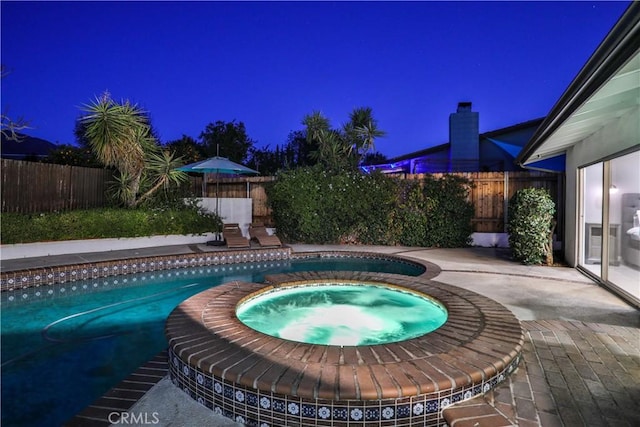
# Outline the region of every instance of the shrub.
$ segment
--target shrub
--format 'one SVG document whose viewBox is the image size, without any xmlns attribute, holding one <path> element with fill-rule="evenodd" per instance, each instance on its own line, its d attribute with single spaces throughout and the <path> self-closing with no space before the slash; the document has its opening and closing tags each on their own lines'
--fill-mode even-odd
<svg viewBox="0 0 640 427">
<path fill-rule="evenodd" d="M 471 223 L 474 213 L 473 205 L 468 201 L 468 191 L 470 183 L 467 179 L 452 175 L 445 175 L 439 180 L 428 174 L 422 181 L 399 181 L 398 203 L 394 220 L 399 243 L 408 246 L 443 247 L 462 247 L 471 244 L 472 227 Z"/>
<path fill-rule="evenodd" d="M 393 220 L 395 235 L 399 244 L 407 246 L 423 246 L 427 239 L 427 217 L 425 214 L 428 210 L 428 202 L 418 181 L 397 181 L 399 191 L 396 208 L 394 211 Z"/>
<path fill-rule="evenodd" d="M 356 171 L 327 172 L 320 164 L 310 167 L 300 168 L 279 173 L 277 181 L 266 189 L 273 216 L 279 235 L 288 242 L 321 243 L 356 243 L 379 244 L 387 243 L 388 218 L 394 202 L 394 184 L 381 174 L 364 175 Z"/>
<path fill-rule="evenodd" d="M 422 182 L 397 180 L 379 173 L 368 175 L 355 171 L 345 171 L 329 172 L 318 165 L 311 167 L 301 168 L 280 173 L 277 180 L 266 189 L 278 234 L 288 242 L 318 243 L 400 244 L 411 246 L 457 247 L 469 245 L 473 207 L 467 200 L 468 180 L 448 175 L 439 180 L 429 177 Z"/>
<path fill-rule="evenodd" d="M 222 223 L 219 217 L 214 214 L 202 212 L 197 206 L 192 205 L 174 209 L 122 209 L 112 208 L 84 210 L 56 213 L 24 214 L 2 213 L 1 236 L 1 243 L 6 244 L 85 239 L 135 237 L 176 234 L 180 235 L 193 234 L 202 234 L 208 232 L 219 232 L 222 228 Z"/>
<path fill-rule="evenodd" d="M 320 186 L 316 181 L 323 173 L 316 168 L 311 167 L 307 168 L 300 168 L 282 172 L 277 175 L 277 181 L 265 188 L 270 205 L 273 210 L 273 219 L 276 225 L 280 237 L 289 242 L 313 242 L 317 240 L 322 232 L 320 221 L 317 217 L 322 205 Z"/>
<path fill-rule="evenodd" d="M 509 243 L 514 258 L 526 265 L 548 263 L 553 263 L 553 255 L 551 241 L 554 225 L 553 217 L 555 213 L 555 205 L 551 197 L 546 189 L 532 188 L 518 190 L 509 202 L 509 210 L 507 231 L 509 235 Z"/>
</svg>

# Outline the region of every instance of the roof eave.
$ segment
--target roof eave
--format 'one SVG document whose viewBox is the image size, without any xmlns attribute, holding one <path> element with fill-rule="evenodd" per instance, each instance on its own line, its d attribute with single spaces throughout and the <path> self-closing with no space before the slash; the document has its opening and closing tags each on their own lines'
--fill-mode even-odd
<svg viewBox="0 0 640 427">
<path fill-rule="evenodd" d="M 524 166 L 527 162 L 537 161 L 543 158 L 530 159 L 535 151 L 583 104 L 621 67 L 633 56 L 640 47 L 640 2 L 632 1 L 621 17 L 586 63 L 554 106 L 515 160 L 519 166 Z M 545 154 L 546 158 L 554 156 Z"/>
</svg>

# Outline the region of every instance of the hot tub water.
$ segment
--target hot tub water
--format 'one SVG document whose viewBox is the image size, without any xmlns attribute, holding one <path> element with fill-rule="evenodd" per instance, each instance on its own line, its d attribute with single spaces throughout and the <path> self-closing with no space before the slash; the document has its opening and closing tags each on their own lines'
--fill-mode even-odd
<svg viewBox="0 0 640 427">
<path fill-rule="evenodd" d="M 373 345 L 401 341 L 423 335 L 440 327 L 447 320 L 447 312 L 443 305 L 428 296 L 408 291 L 385 286 L 365 284 L 316 284 L 278 288 L 266 291 L 240 302 L 236 311 L 238 318 L 249 327 L 268 335 L 288 340 L 313 344 L 346 346 Z"/>
</svg>

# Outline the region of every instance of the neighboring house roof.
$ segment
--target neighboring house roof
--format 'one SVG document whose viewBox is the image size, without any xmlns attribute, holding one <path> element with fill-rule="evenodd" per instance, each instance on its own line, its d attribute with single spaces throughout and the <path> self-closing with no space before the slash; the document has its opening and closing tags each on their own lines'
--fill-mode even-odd
<svg viewBox="0 0 640 427">
<path fill-rule="evenodd" d="M 608 122 L 614 120 L 640 105 L 640 2 L 633 1 L 560 98 L 516 159 L 517 163 L 521 166 L 563 154 L 567 149 L 601 129 Z"/>
<path fill-rule="evenodd" d="M 495 141 L 491 139 L 498 136 L 537 126 L 543 122 L 544 118 L 539 118 L 498 129 L 483 133 L 479 135 L 479 139 L 488 139 L 495 143 Z M 416 158 L 422 157 L 449 149 L 450 143 L 449 142 L 438 145 L 396 157 L 389 160 L 388 163 L 393 163 Z M 518 154 L 513 152 L 513 150 L 505 150 L 514 157 Z M 519 150 L 522 147 L 518 147 Z"/>
<path fill-rule="evenodd" d="M 480 134 L 480 138 L 494 138 L 501 135 L 510 133 L 539 126 L 544 120 L 544 117 L 541 117 L 506 127 L 491 131 Z"/>
<path fill-rule="evenodd" d="M 47 157 L 51 150 L 58 148 L 55 144 L 43 139 L 23 134 L 18 134 L 19 138 L 19 141 L 9 140 L 3 134 L 0 140 L 0 154 L 2 158 L 14 159 L 37 158 Z"/>
<path fill-rule="evenodd" d="M 410 153 L 393 158 L 388 161 L 388 163 L 398 162 L 404 160 L 406 160 L 424 156 L 442 151 L 448 149 L 451 143 L 445 143 L 435 146 L 434 146 L 421 150 Z"/>
<path fill-rule="evenodd" d="M 499 141 L 492 138 L 486 138 L 490 141 L 499 147 L 511 156 L 515 158 L 519 153 L 522 148 L 521 146 L 504 142 Z"/>
</svg>

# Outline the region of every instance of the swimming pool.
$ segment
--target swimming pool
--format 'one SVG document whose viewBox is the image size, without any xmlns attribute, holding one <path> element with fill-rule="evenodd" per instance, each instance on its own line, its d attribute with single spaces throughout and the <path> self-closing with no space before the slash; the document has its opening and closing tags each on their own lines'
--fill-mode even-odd
<svg viewBox="0 0 640 427">
<path fill-rule="evenodd" d="M 72 282 L 30 289 L 29 293 L 21 290 L 2 293 L 2 424 L 15 426 L 61 425 L 138 367 L 164 349 L 167 344 L 163 328 L 168 315 L 175 306 L 192 295 L 232 280 L 260 282 L 266 274 L 314 270 L 332 270 L 386 272 L 416 276 L 424 273 L 424 268 L 410 263 L 400 263 L 385 259 L 324 257 L 315 256 L 296 260 L 190 268 L 117 276 L 97 280 Z"/>
</svg>

